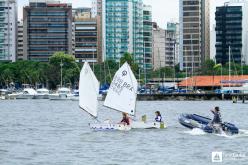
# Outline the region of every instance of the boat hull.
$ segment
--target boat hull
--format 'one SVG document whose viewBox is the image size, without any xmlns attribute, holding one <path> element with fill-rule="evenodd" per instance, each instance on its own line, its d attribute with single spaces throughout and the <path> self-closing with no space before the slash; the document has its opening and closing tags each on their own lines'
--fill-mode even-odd
<svg viewBox="0 0 248 165">
<path fill-rule="evenodd" d="M 211 119 L 209 118 L 194 114 L 181 114 L 178 120 L 179 120 L 179 123 L 185 127 L 189 128 L 190 129 L 198 128 L 203 130 L 204 132 L 209 133 L 220 133 L 224 131 L 227 134 L 237 134 L 239 133 L 239 129 L 233 124 L 229 123 L 226 122 L 222 123 L 221 128 L 219 126 L 219 128 L 212 126 L 210 126 Z"/>
<path fill-rule="evenodd" d="M 126 125 L 122 124 L 118 124 L 102 123 L 96 123 L 92 124 L 89 124 L 90 128 L 97 131 L 115 131 L 113 130 L 122 131 L 129 131 L 131 128 L 131 126 Z"/>
<path fill-rule="evenodd" d="M 35 95 L 33 99 L 49 99 L 49 95 L 48 94 L 46 95 L 37 95 L 39 94 Z"/>
<path fill-rule="evenodd" d="M 22 95 L 19 95 L 15 98 L 18 99 L 33 99 L 34 97 L 34 95 L 30 95 L 26 94 L 25 95 L 21 94 Z"/>
<path fill-rule="evenodd" d="M 71 100 L 72 96 L 68 95 L 64 94 L 66 95 L 58 94 L 51 94 L 50 96 L 49 94 L 49 99 L 52 100 Z"/>
<path fill-rule="evenodd" d="M 132 121 L 131 125 L 132 129 L 162 129 L 166 128 L 166 125 L 162 122 L 150 122 L 136 121 Z"/>
</svg>

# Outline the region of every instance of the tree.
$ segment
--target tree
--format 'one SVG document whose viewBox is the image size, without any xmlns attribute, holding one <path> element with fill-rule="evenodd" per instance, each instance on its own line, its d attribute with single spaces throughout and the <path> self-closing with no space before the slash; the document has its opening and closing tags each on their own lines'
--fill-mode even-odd
<svg viewBox="0 0 248 165">
<path fill-rule="evenodd" d="M 206 60 L 204 64 L 202 65 L 201 72 L 202 75 L 213 75 L 215 63 L 213 60 Z"/>
<path fill-rule="evenodd" d="M 75 59 L 72 55 L 66 54 L 63 52 L 57 52 L 52 56 L 50 57 L 49 62 L 50 66 L 48 71 L 47 69 L 48 78 L 49 76 L 49 81 L 52 86 L 53 89 L 54 87 L 55 89 L 56 85 L 60 84 L 60 72 L 61 74 L 60 68 L 61 62 L 63 65 L 62 69 L 63 71 L 63 84 L 67 84 L 68 83 L 73 84 L 79 81 L 80 68 L 79 67 L 75 61 Z"/>
<path fill-rule="evenodd" d="M 136 64 L 131 53 L 126 52 L 126 54 L 125 52 L 122 58 L 121 56 L 120 62 L 122 66 L 126 61 L 128 64 L 129 64 L 132 70 L 135 74 L 138 74 L 139 70 L 139 67 L 137 63 Z"/>
</svg>

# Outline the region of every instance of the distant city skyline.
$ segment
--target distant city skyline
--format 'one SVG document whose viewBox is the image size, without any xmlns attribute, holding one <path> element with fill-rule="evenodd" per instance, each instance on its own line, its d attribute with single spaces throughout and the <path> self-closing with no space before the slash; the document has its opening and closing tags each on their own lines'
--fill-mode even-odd
<svg viewBox="0 0 248 165">
<path fill-rule="evenodd" d="M 166 23 L 169 21 L 174 21 L 179 22 L 179 0 L 143 0 L 145 4 L 153 6 L 152 7 L 153 17 L 153 21 L 157 22 L 160 27 L 165 28 L 166 28 Z M 215 12 L 216 6 L 220 6 L 229 0 L 210 0 L 210 7 L 211 5 L 210 12 L 211 10 L 210 15 L 211 19 L 210 28 L 212 28 L 212 27 L 215 22 L 214 14 Z M 73 8 L 80 7 L 91 7 L 91 0 L 60 0 L 60 2 L 72 3 L 73 7 Z M 18 2 L 18 19 L 21 20 L 22 18 L 22 12 L 23 6 L 24 6 L 28 5 L 29 1 L 30 0 L 17 0 Z"/>
</svg>

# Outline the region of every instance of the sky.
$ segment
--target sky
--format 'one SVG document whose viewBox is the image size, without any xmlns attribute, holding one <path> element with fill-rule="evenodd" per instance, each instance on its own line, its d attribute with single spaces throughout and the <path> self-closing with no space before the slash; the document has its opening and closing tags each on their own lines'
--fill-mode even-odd
<svg viewBox="0 0 248 165">
<path fill-rule="evenodd" d="M 169 21 L 173 21 L 178 22 L 179 20 L 179 0 L 143 0 L 144 3 L 152 6 L 153 17 L 153 21 L 157 22 L 160 27 L 165 28 L 166 28 L 166 23 Z M 224 2 L 229 1 L 227 0 L 210 0 L 210 11 L 211 27 L 212 27 L 215 21 L 214 20 L 214 15 L 216 6 L 220 6 L 224 4 Z M 59 0 L 62 2 L 72 3 L 73 7 L 91 7 L 91 0 Z M 17 0 L 18 2 L 18 16 L 19 20 L 22 19 L 22 7 L 28 5 L 29 0 Z"/>
</svg>

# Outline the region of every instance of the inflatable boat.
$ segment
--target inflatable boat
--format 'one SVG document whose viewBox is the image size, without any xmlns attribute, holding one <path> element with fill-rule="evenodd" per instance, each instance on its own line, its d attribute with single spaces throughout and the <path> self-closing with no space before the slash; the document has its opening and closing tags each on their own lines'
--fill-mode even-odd
<svg viewBox="0 0 248 165">
<path fill-rule="evenodd" d="M 222 125 L 218 127 L 212 126 L 209 124 L 211 121 L 211 119 L 206 117 L 201 116 L 196 114 L 181 114 L 179 117 L 179 123 L 184 126 L 190 129 L 197 128 L 202 129 L 204 132 L 209 133 L 219 133 L 224 132 L 227 134 L 234 135 L 232 134 L 237 134 L 239 133 L 239 129 L 233 124 L 225 122 L 221 124 Z"/>
</svg>

